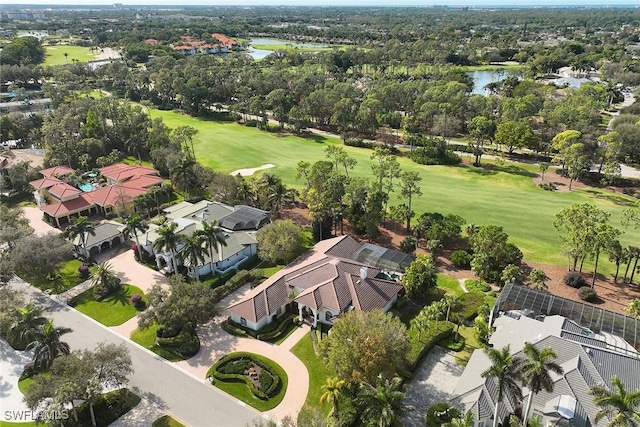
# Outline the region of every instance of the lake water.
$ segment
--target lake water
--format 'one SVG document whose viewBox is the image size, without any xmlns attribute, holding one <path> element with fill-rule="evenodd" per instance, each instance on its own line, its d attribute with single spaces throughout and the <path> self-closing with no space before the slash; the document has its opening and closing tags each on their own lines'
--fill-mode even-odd
<svg viewBox="0 0 640 427">
<path fill-rule="evenodd" d="M 267 38 L 255 38 L 250 40 L 250 46 L 248 49 L 249 54 L 255 59 L 258 60 L 262 59 L 274 52 L 273 50 L 257 49 L 252 46 L 257 45 L 280 45 L 284 46 L 289 45 L 299 47 L 316 48 L 320 48 L 327 47 L 327 45 L 318 44 L 314 43 L 306 43 L 286 40 L 282 40 Z"/>
<path fill-rule="evenodd" d="M 506 70 L 498 70 L 494 71 L 477 71 L 466 73 L 474 79 L 474 88 L 471 94 L 479 94 L 486 95 L 487 93 L 484 88 L 487 84 L 503 80 L 510 75 Z"/>
</svg>

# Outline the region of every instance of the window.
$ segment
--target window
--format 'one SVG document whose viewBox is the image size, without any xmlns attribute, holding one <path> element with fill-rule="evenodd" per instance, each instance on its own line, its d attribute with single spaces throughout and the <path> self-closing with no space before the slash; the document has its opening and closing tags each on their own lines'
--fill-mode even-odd
<svg viewBox="0 0 640 427">
<path fill-rule="evenodd" d="M 325 316 L 325 320 L 330 322 L 333 316 L 333 313 L 329 311 L 326 311 Z"/>
<path fill-rule="evenodd" d="M 240 320 L 240 324 L 243 326 L 247 326 L 247 322 L 245 318 L 241 317 Z"/>
</svg>

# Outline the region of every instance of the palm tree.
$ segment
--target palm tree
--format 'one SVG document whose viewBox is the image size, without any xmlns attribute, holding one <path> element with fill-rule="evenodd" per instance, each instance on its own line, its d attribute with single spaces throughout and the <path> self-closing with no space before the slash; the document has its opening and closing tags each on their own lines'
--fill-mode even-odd
<svg viewBox="0 0 640 427">
<path fill-rule="evenodd" d="M 532 269 L 529 276 L 529 280 L 533 285 L 534 288 L 538 290 L 544 290 L 547 288 L 546 283 L 549 279 L 549 278 L 543 270 L 539 269 Z"/>
<path fill-rule="evenodd" d="M 274 185 L 266 189 L 267 193 L 267 203 L 272 212 L 274 217 L 279 217 L 282 206 L 289 203 L 293 202 L 295 199 L 295 190 L 287 188 L 286 185 L 279 181 Z"/>
<path fill-rule="evenodd" d="M 410 324 L 411 328 L 418 330 L 418 342 L 422 341 L 421 340 L 421 335 L 423 331 L 427 328 L 430 320 L 424 311 L 421 311 L 418 315 L 411 319 Z"/>
<path fill-rule="evenodd" d="M 91 276 L 90 282 L 94 286 L 100 286 L 106 288 L 114 281 L 118 279 L 110 263 L 104 262 L 97 265 L 95 272 Z"/>
<path fill-rule="evenodd" d="M 640 390 L 636 390 L 632 392 L 627 391 L 624 384 L 617 376 L 613 376 L 610 381 L 613 386 L 613 390 L 602 386 L 595 386 L 591 388 L 590 393 L 594 398 L 594 403 L 602 409 L 596 414 L 595 421 L 597 424 L 604 416 L 611 419 L 606 425 L 608 427 L 634 427 L 640 425 Z"/>
<path fill-rule="evenodd" d="M 80 216 L 73 221 L 73 222 L 69 224 L 64 232 L 64 236 L 74 240 L 77 236 L 80 240 L 80 244 L 84 252 L 84 256 L 88 257 L 89 255 L 86 250 L 86 240 L 88 235 L 95 236 L 95 227 L 89 222 L 87 217 L 83 216 Z"/>
<path fill-rule="evenodd" d="M 136 212 L 125 219 L 125 227 L 123 230 L 123 234 L 129 239 L 132 235 L 135 239 L 136 245 L 138 253 L 138 257 L 141 262 L 142 260 L 142 249 L 139 242 L 138 233 L 143 233 L 147 231 L 149 227 L 143 219 Z"/>
<path fill-rule="evenodd" d="M 400 418 L 407 408 L 403 405 L 404 393 L 399 390 L 401 385 L 401 379 L 396 377 L 389 381 L 379 374 L 376 387 L 365 382 L 361 383 L 357 399 L 362 408 L 362 414 L 363 420 L 373 421 L 377 421 L 378 427 L 389 427 L 402 425 Z"/>
<path fill-rule="evenodd" d="M 195 160 L 189 156 L 184 156 L 181 160 L 174 168 L 172 172 L 172 179 L 184 193 L 184 199 L 189 200 L 189 189 L 196 180 L 196 176 L 194 168 L 196 164 Z"/>
<path fill-rule="evenodd" d="M 561 376 L 564 372 L 562 367 L 553 361 L 557 357 L 555 351 L 550 347 L 539 349 L 529 342 L 525 342 L 523 351 L 527 358 L 522 364 L 520 373 L 523 383 L 530 391 L 523 417 L 526 423 L 530 412 L 533 396 L 543 390 L 552 393 L 554 386 L 553 381 L 549 373 L 552 372 Z"/>
<path fill-rule="evenodd" d="M 153 243 L 153 247 L 155 251 L 160 251 L 167 250 L 171 255 L 174 273 L 177 273 L 178 266 L 177 261 L 177 246 L 180 240 L 179 235 L 175 232 L 179 225 L 174 222 L 164 224 L 155 231 L 159 236 Z"/>
<path fill-rule="evenodd" d="M 480 375 L 484 378 L 493 378 L 497 383 L 498 389 L 498 393 L 495 397 L 496 401 L 494 414 L 493 427 L 497 427 L 499 423 L 499 405 L 504 399 L 506 393 L 519 400 L 522 400 L 522 393 L 518 383 L 520 368 L 522 364 L 522 360 L 513 356 L 510 352 L 510 346 L 508 345 L 501 349 L 489 348 L 483 349 L 491 362 L 491 366 Z"/>
<path fill-rule="evenodd" d="M 455 418 L 449 422 L 443 425 L 445 426 L 442 427 L 473 427 L 474 423 L 473 414 L 469 411 L 463 416 Z"/>
<path fill-rule="evenodd" d="M 23 348 L 31 341 L 31 339 L 40 327 L 46 323 L 47 319 L 42 316 L 43 310 L 41 307 L 29 302 L 25 307 L 20 307 L 16 309 L 17 317 L 10 327 L 10 336 L 15 339 L 18 347 Z"/>
<path fill-rule="evenodd" d="M 61 336 L 72 331 L 72 329 L 63 327 L 55 327 L 53 324 L 53 319 L 49 319 L 46 323 L 33 334 L 32 340 L 26 348 L 33 351 L 33 364 L 36 369 L 41 370 L 48 370 L 56 357 L 62 355 L 66 355 L 70 353 L 70 349 L 68 344 L 60 340 Z"/>
<path fill-rule="evenodd" d="M 329 377 L 321 387 L 324 392 L 319 399 L 321 403 L 327 402 L 332 404 L 332 408 L 328 416 L 338 417 L 338 412 L 339 398 L 344 387 L 346 383 L 345 381 L 340 379 L 337 377 Z"/>
<path fill-rule="evenodd" d="M 194 233 L 190 236 L 184 235 L 180 236 L 180 240 L 183 244 L 182 248 L 180 249 L 179 254 L 183 259 L 189 259 L 192 268 L 197 282 L 200 283 L 200 278 L 198 264 L 204 263 L 206 250 L 204 246 L 205 240 L 203 236 L 196 233 Z"/>
<path fill-rule="evenodd" d="M 222 246 L 227 246 L 227 244 L 223 234 L 222 229 L 217 226 L 213 223 L 209 223 L 203 220 L 202 223 L 202 229 L 197 232 L 200 236 L 202 236 L 209 249 L 209 253 L 211 266 L 212 275 L 214 270 L 213 265 L 214 263 L 213 248 L 215 245 L 218 256 L 216 262 L 222 260 Z"/>
</svg>

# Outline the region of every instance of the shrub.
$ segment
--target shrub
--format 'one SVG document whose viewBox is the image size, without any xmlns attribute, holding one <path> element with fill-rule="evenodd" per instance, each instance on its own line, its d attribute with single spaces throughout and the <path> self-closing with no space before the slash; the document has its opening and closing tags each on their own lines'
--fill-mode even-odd
<svg viewBox="0 0 640 427">
<path fill-rule="evenodd" d="M 146 305 L 145 302 L 140 294 L 132 294 L 129 299 L 131 304 L 138 310 L 140 311 L 144 309 Z"/>
<path fill-rule="evenodd" d="M 470 268 L 470 264 L 473 257 L 473 255 L 467 251 L 463 250 L 454 250 L 451 255 L 451 261 L 453 265 L 457 268 L 467 269 Z"/>
<path fill-rule="evenodd" d="M 407 235 L 400 243 L 400 251 L 409 254 L 413 253 L 416 249 L 417 245 L 416 239 L 414 237 L 408 236 Z"/>
<path fill-rule="evenodd" d="M 490 285 L 485 282 L 481 280 L 473 279 L 469 279 L 465 281 L 465 286 L 468 291 L 468 292 L 483 293 L 490 291 L 491 289 Z"/>
<path fill-rule="evenodd" d="M 460 296 L 460 308 L 455 311 L 461 313 L 465 320 L 470 320 L 476 317 L 480 308 L 484 303 L 484 297 L 482 294 L 469 292 L 464 294 Z"/>
<path fill-rule="evenodd" d="M 79 274 L 80 278 L 85 279 L 87 279 L 88 278 L 90 273 L 89 268 L 89 266 L 85 264 L 82 264 L 78 269 Z"/>
<path fill-rule="evenodd" d="M 259 390 L 263 392 L 265 392 L 270 389 L 273 384 L 274 380 L 270 373 L 267 371 L 263 369 L 264 370 L 261 370 L 258 378 L 259 384 Z"/>
<path fill-rule="evenodd" d="M 100 301 L 109 295 L 120 290 L 122 288 L 122 284 L 121 279 L 117 278 L 113 278 L 105 283 L 100 283 L 95 285 L 93 289 L 94 298 L 98 301 Z"/>
<path fill-rule="evenodd" d="M 549 182 L 538 183 L 538 187 L 546 191 L 553 191 L 557 190 L 557 188 L 553 183 Z"/>
<path fill-rule="evenodd" d="M 244 352 L 235 352 L 224 356 L 217 361 L 207 372 L 207 377 L 212 377 L 221 381 L 242 381 L 246 383 L 253 395 L 261 399 L 265 400 L 274 395 L 278 392 L 282 380 L 276 371 L 271 365 L 269 360 L 261 356 L 255 354 Z M 222 366 L 239 359 L 245 359 L 251 361 L 272 377 L 272 383 L 263 390 L 255 387 L 252 381 L 248 376 L 241 374 L 226 374 L 221 372 Z"/>
<path fill-rule="evenodd" d="M 596 291 L 592 288 L 588 286 L 582 286 L 584 287 L 580 287 L 578 292 L 579 296 L 582 300 L 592 302 L 597 299 L 597 295 Z"/>
<path fill-rule="evenodd" d="M 422 332 L 420 341 L 415 336 L 411 341 L 411 346 L 406 356 L 409 371 L 413 372 L 424 355 L 436 344 L 444 339 L 448 338 L 453 333 L 454 325 L 450 322 L 437 322 L 437 324 Z"/>
<path fill-rule="evenodd" d="M 248 370 L 252 365 L 251 361 L 247 359 L 242 358 L 237 360 L 231 361 L 219 367 L 218 371 L 225 374 L 244 374 L 246 370 Z"/>
<path fill-rule="evenodd" d="M 578 289 L 587 285 L 586 281 L 580 272 L 573 271 L 567 273 L 563 278 L 564 284 L 572 287 Z"/>
<path fill-rule="evenodd" d="M 199 340 L 193 340 L 188 342 L 183 343 L 178 349 L 178 351 L 183 358 L 189 358 L 197 354 L 200 347 Z"/>
<path fill-rule="evenodd" d="M 452 406 L 448 403 L 436 403 L 428 408 L 426 419 L 426 425 L 429 427 L 439 427 L 451 421 L 455 418 L 459 417 L 460 411 L 456 408 Z"/>
</svg>

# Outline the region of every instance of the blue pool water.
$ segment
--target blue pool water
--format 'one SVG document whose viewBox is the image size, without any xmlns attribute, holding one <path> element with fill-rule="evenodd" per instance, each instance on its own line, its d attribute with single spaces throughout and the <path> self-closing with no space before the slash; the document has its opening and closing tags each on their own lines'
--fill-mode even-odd
<svg viewBox="0 0 640 427">
<path fill-rule="evenodd" d="M 93 191 L 95 190 L 94 186 L 90 183 L 83 183 L 79 185 L 79 187 L 82 191 L 87 192 Z"/>
</svg>

